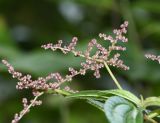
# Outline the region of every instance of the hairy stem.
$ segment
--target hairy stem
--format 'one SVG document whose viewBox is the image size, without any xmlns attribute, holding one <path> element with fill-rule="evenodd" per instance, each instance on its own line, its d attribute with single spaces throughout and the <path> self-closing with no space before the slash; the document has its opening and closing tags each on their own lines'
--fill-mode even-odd
<svg viewBox="0 0 160 123">
<path fill-rule="evenodd" d="M 104 64 L 106 68 L 110 75 L 117 87 L 117 88 L 122 90 L 122 87 L 121 86 L 113 74 L 108 65 L 104 60 Z"/>
</svg>

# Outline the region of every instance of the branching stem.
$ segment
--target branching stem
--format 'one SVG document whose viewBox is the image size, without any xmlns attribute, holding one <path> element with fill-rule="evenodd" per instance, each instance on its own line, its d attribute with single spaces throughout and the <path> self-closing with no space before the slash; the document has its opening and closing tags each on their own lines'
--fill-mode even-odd
<svg viewBox="0 0 160 123">
<path fill-rule="evenodd" d="M 28 104 L 28 106 L 20 115 L 18 119 L 19 120 L 25 115 L 34 104 L 38 98 L 39 97 L 43 94 L 45 93 L 43 92 L 40 93 L 36 96 L 35 97 L 31 103 L 29 106 Z"/>
</svg>

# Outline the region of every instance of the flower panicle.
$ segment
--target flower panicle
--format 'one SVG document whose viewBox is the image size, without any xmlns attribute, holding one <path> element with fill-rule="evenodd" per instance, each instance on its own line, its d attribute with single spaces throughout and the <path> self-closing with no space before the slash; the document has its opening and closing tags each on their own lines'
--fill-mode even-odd
<svg viewBox="0 0 160 123">
<path fill-rule="evenodd" d="M 78 37 L 73 37 L 71 41 L 67 46 L 63 46 L 63 41 L 59 40 L 57 44 L 53 44 L 51 43 L 40 46 L 45 49 L 45 50 L 50 49 L 53 51 L 60 50 L 65 54 L 69 53 L 73 53 L 75 57 L 81 57 L 85 60 L 80 64 L 81 68 L 78 70 L 73 69 L 75 68 L 69 67 L 69 74 L 68 74 L 63 77 L 62 77 L 60 73 L 51 73 L 45 77 L 39 77 L 35 80 L 33 80 L 31 75 L 27 74 L 28 75 L 23 75 L 22 73 L 15 71 L 15 70 L 12 65 L 7 62 L 6 60 L 2 60 L 2 63 L 8 68 L 8 72 L 12 75 L 12 77 L 17 79 L 18 81 L 16 87 L 18 90 L 27 89 L 31 89 L 34 97 L 34 99 L 29 102 L 25 97 L 22 102 L 24 108 L 19 114 L 15 114 L 15 116 L 13 120 L 12 119 L 12 123 L 18 123 L 19 120 L 28 112 L 29 112 L 30 108 L 36 105 L 40 105 L 42 102 L 36 99 L 48 90 L 54 90 L 52 91 L 59 89 L 74 93 L 78 91 L 73 91 L 70 87 L 66 86 L 62 86 L 65 82 L 69 82 L 72 81 L 72 78 L 78 75 L 85 75 L 88 70 L 92 70 L 93 74 L 96 78 L 100 78 L 100 69 L 104 68 L 107 65 L 113 66 L 127 70 L 130 68 L 124 64 L 123 60 L 119 59 L 120 55 L 117 51 L 125 51 L 126 47 L 121 46 L 117 44 L 120 40 L 123 44 L 124 43 L 128 42 L 128 39 L 123 35 L 127 33 L 127 29 L 128 23 L 126 20 L 120 27 L 120 29 L 117 29 L 113 30 L 114 36 L 107 35 L 102 33 L 99 34 L 99 37 L 105 41 L 107 40 L 109 41 L 111 45 L 110 46 L 106 48 L 106 47 L 102 45 L 95 39 L 90 40 L 85 51 L 82 51 L 76 50 L 76 46 L 78 41 Z M 113 51 L 117 52 L 112 54 L 111 56 L 111 52 Z M 93 48 L 96 48 L 96 51 L 93 51 Z"/>
<path fill-rule="evenodd" d="M 73 68 L 69 68 L 69 70 L 70 74 L 67 75 L 63 78 L 60 73 L 56 72 L 58 73 L 50 73 L 48 76 L 44 77 L 38 77 L 38 79 L 36 80 L 32 80 L 32 76 L 28 74 L 27 75 L 23 75 L 23 74 L 14 70 L 13 66 L 6 61 L 7 60 L 2 60 L 2 63 L 8 67 L 8 70 L 10 74 L 11 74 L 13 78 L 17 78 L 18 80 L 16 87 L 16 89 L 20 90 L 25 89 L 39 90 L 43 91 L 50 90 L 48 89 L 54 90 L 60 88 L 63 83 L 70 80 L 71 79 L 75 76 L 79 74 L 84 75 L 84 74 L 87 69 L 83 68 L 85 69 L 81 69 L 78 71 L 74 70 Z M 56 81 L 49 82 L 49 80 L 52 80 L 53 79 Z"/>
<path fill-rule="evenodd" d="M 47 92 L 49 90 L 62 89 L 66 91 L 74 93 L 78 91 L 75 91 L 70 88 L 71 87 L 66 86 L 62 88 L 61 87 L 62 84 L 67 81 L 71 81 L 73 77 L 79 74 L 85 75 L 85 70 L 81 68 L 79 72 L 73 69 L 74 68 L 69 68 L 70 74 L 68 75 L 64 78 L 59 74 L 61 73 L 52 73 L 45 77 L 38 77 L 38 79 L 36 80 L 32 80 L 32 76 L 30 75 L 24 75 L 21 73 L 14 70 L 13 66 L 6 61 L 7 60 L 2 60 L 2 63 L 7 66 L 8 70 L 8 71 L 12 76 L 12 77 L 17 79 L 18 81 L 16 87 L 16 89 L 20 90 L 25 89 L 31 89 L 33 94 L 34 98 L 33 100 L 30 100 L 30 105 L 29 102 L 26 97 L 22 99 L 23 106 L 23 110 L 18 113 L 15 114 L 14 118 L 11 123 L 18 123 L 21 118 L 30 111 L 30 108 L 35 106 L 43 104 L 41 100 L 37 100 L 37 98 L 41 96 L 45 91 Z M 53 79 L 57 80 L 52 82 L 47 82 L 52 79 Z"/>
<path fill-rule="evenodd" d="M 124 23 L 120 25 L 120 29 L 114 29 L 113 32 L 116 35 L 114 36 L 109 35 L 107 36 L 106 34 L 102 33 L 99 34 L 99 37 L 105 41 L 107 40 L 108 41 L 112 44 L 107 48 L 103 46 L 95 39 L 90 40 L 88 44 L 87 48 L 84 52 L 80 51 L 77 51 L 75 47 L 76 47 L 78 39 L 77 37 L 73 37 L 70 44 L 67 46 L 62 46 L 63 42 L 62 40 L 59 40 L 57 44 L 51 44 L 51 43 L 44 45 L 42 45 L 42 48 L 46 49 L 50 49 L 54 51 L 56 50 L 60 50 L 65 54 L 69 53 L 70 52 L 74 54 L 76 56 L 78 56 L 86 59 L 85 63 L 86 65 L 83 64 L 82 68 L 87 67 L 85 68 L 93 70 L 96 72 L 94 73 L 99 73 L 99 68 L 103 68 L 103 65 L 101 65 L 104 61 L 110 65 L 111 66 L 115 66 L 119 68 L 121 68 L 125 70 L 129 70 L 129 67 L 125 65 L 124 64 L 122 60 L 119 60 L 119 57 L 117 57 L 117 60 L 109 57 L 112 55 L 110 55 L 112 51 L 125 51 L 126 49 L 126 47 L 120 46 L 116 44 L 120 41 L 124 43 L 128 42 L 128 39 L 123 35 L 127 33 L 128 22 L 126 20 Z M 95 47 L 97 49 L 96 53 L 93 55 L 91 55 L 92 49 Z M 95 77 L 97 78 L 101 77 L 98 74 L 93 74 L 98 76 Z M 88 61 L 90 62 L 87 62 Z"/>
<path fill-rule="evenodd" d="M 148 59 L 150 59 L 154 61 L 158 61 L 160 65 L 160 56 L 158 56 L 151 54 L 147 54 L 144 56 Z"/>
<path fill-rule="evenodd" d="M 10 122 L 13 123 L 18 123 L 24 115 L 30 112 L 30 108 L 36 106 L 38 106 L 42 104 L 42 101 L 41 100 L 37 100 L 39 96 L 40 96 L 44 93 L 43 92 L 39 93 L 41 92 L 37 92 L 37 94 L 32 101 L 31 99 L 30 102 L 26 99 L 28 98 L 24 98 L 22 99 L 23 109 L 23 110 L 19 112 L 21 113 L 17 113 L 14 115 L 14 119 Z"/>
</svg>

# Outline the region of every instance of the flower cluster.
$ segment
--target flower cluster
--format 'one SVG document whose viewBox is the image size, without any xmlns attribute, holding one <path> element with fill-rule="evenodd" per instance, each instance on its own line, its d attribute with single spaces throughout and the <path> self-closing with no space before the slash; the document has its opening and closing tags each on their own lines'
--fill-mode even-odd
<svg viewBox="0 0 160 123">
<path fill-rule="evenodd" d="M 111 54 L 112 51 L 125 51 L 127 47 L 123 47 L 118 45 L 119 44 L 118 42 L 126 43 L 128 40 L 124 35 L 127 31 L 128 22 L 127 21 L 119 27 L 121 28 L 113 30 L 113 32 L 114 36 L 112 36 L 100 33 L 99 37 L 105 41 L 109 42 L 111 44 L 107 48 L 101 45 L 96 39 L 92 39 L 88 44 L 87 49 L 84 51 L 79 51 L 75 48 L 77 44 L 78 39 L 77 37 L 73 37 L 70 44 L 66 46 L 62 46 L 64 41 L 60 40 L 59 40 L 57 44 L 53 44 L 51 43 L 44 45 L 42 45 L 42 48 L 46 49 L 50 49 L 53 51 L 57 50 L 61 50 L 64 54 L 66 54 L 70 52 L 74 54 L 75 56 L 84 58 L 86 60 L 85 61 L 81 63 L 81 67 L 79 70 L 75 70 L 75 69 L 70 67 L 69 70 L 69 74 L 68 74 L 64 77 L 61 76 L 60 73 L 52 73 L 45 77 L 40 77 L 36 80 L 33 80 L 31 75 L 23 75 L 22 73 L 15 71 L 13 67 L 6 60 L 2 60 L 2 63 L 8 68 L 8 72 L 12 75 L 12 77 L 17 79 L 18 81 L 16 87 L 16 88 L 20 90 L 25 89 L 31 89 L 33 92 L 34 99 L 30 101 L 30 105 L 28 102 L 26 98 L 24 98 L 22 102 L 24 108 L 20 113 L 15 115 L 15 117 L 12 121 L 12 123 L 17 123 L 29 110 L 32 106 L 39 105 L 43 102 L 37 100 L 37 98 L 49 90 L 53 90 L 53 91 L 58 89 L 65 90 L 68 92 L 77 92 L 72 90 L 67 86 L 63 87 L 63 89 L 61 85 L 65 82 L 67 82 L 71 81 L 74 76 L 79 75 L 85 75 L 86 71 L 89 70 L 95 71 L 93 75 L 97 78 L 101 77 L 100 76 L 100 69 L 106 66 L 108 70 L 108 65 L 113 66 L 114 66 L 127 70 L 130 68 L 124 64 L 122 60 L 119 59 L 120 55 L 120 54 L 115 52 Z M 91 49 L 96 48 L 96 51 L 92 52 L 93 50 Z"/>
<path fill-rule="evenodd" d="M 155 61 L 155 60 L 159 62 L 160 65 L 160 56 L 158 56 L 151 54 L 146 54 L 145 57 L 154 61 Z"/>
<path fill-rule="evenodd" d="M 43 101 L 39 100 L 36 99 L 44 93 L 38 93 L 38 96 L 37 94 L 33 100 L 30 100 L 30 104 L 28 104 L 28 100 L 25 98 L 22 99 L 23 106 L 23 110 L 18 114 L 17 112 L 14 117 L 14 118 L 11 123 L 18 123 L 18 122 L 25 114 L 29 112 L 31 107 L 33 107 L 37 105 L 41 105 L 43 103 L 41 102 Z"/>
<path fill-rule="evenodd" d="M 60 89 L 60 87 L 63 83 L 67 81 L 71 81 L 72 78 L 78 74 L 84 74 L 83 71 L 84 70 L 80 70 L 79 72 L 73 69 L 74 68 L 69 68 L 70 74 L 66 75 L 65 79 L 64 77 L 63 79 L 61 75 L 59 74 L 61 73 L 52 73 L 45 77 L 46 78 L 42 77 L 38 77 L 38 79 L 36 80 L 32 80 L 32 79 L 31 75 L 24 75 L 21 73 L 14 70 L 13 66 L 9 64 L 6 60 L 2 60 L 2 63 L 8 67 L 8 73 L 9 71 L 10 75 L 11 73 L 13 78 L 17 78 L 19 82 L 17 82 L 16 89 L 22 90 L 23 89 L 30 89 L 35 90 L 46 91 L 50 89 L 52 90 L 59 89 Z M 51 80 L 53 79 L 56 81 L 50 82 L 47 81 Z M 71 89 L 70 91 L 72 91 Z"/>
<path fill-rule="evenodd" d="M 54 51 L 59 49 L 60 50 L 65 54 L 69 53 L 70 52 L 77 56 L 85 58 L 86 61 L 82 63 L 81 64 L 82 68 L 80 74 L 84 73 L 89 69 L 94 71 L 94 76 L 99 79 L 100 75 L 99 69 L 104 67 L 104 62 L 111 66 L 115 66 L 121 68 L 125 70 L 127 70 L 130 68 L 124 64 L 122 60 L 119 59 L 120 55 L 119 53 L 116 53 L 112 58 L 111 53 L 113 51 L 125 51 L 126 49 L 126 47 L 124 47 L 117 45 L 119 41 L 124 43 L 129 41 L 128 40 L 123 34 L 125 34 L 127 33 L 127 29 L 128 23 L 126 20 L 120 27 L 120 29 L 116 29 L 112 32 L 116 35 L 113 37 L 110 35 L 106 36 L 108 35 L 101 33 L 100 32 L 99 37 L 105 41 L 108 41 L 112 44 L 107 48 L 98 43 L 96 39 L 92 39 L 88 44 L 87 50 L 83 52 L 81 51 L 76 50 L 75 47 L 77 43 L 78 39 L 77 37 L 73 37 L 71 43 L 67 46 L 62 46 L 62 40 L 59 40 L 58 43 L 53 45 L 52 43 L 46 44 L 47 45 L 42 45 L 42 48 L 46 49 L 50 49 Z M 95 47 L 97 49 L 94 55 L 91 55 L 92 49 Z"/>
</svg>

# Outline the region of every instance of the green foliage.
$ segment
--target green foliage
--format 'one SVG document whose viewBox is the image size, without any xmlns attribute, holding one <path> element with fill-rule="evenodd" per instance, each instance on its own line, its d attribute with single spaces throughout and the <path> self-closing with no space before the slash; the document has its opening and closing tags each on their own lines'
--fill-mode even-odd
<svg viewBox="0 0 160 123">
<path fill-rule="evenodd" d="M 147 111 L 147 108 L 153 106 L 160 106 L 160 101 L 159 97 L 149 97 L 144 100 L 142 100 L 138 99 L 135 95 L 130 92 L 125 90 L 116 89 L 114 90 L 104 90 L 106 91 L 97 90 L 79 91 L 81 92 L 73 93 L 68 95 L 67 98 L 84 99 L 86 99 L 88 103 L 94 106 L 104 112 L 105 112 L 106 116 L 110 123 L 115 122 L 126 123 L 130 122 L 131 123 L 142 123 L 143 121 L 143 116 L 142 111 Z M 148 113 L 147 120 L 151 120 L 152 122 L 152 118 L 160 116 L 159 115 L 160 111 L 158 110 L 151 112 Z M 105 103 L 103 102 L 106 101 Z"/>
</svg>

